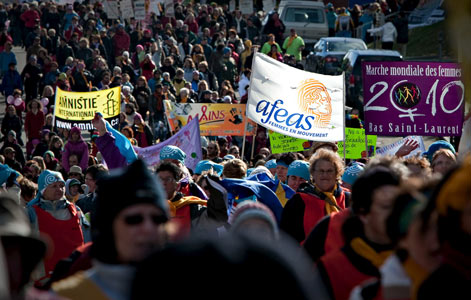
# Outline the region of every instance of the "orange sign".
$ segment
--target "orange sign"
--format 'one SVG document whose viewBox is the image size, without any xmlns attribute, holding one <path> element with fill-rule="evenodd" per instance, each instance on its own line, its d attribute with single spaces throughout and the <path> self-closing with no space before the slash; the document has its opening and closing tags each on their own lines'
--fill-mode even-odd
<svg viewBox="0 0 471 300">
<path fill-rule="evenodd" d="M 246 105 L 242 104 L 204 104 L 176 103 L 166 100 L 164 102 L 166 115 L 168 119 L 172 131 L 177 132 L 184 126 L 193 119 L 199 118 L 200 132 L 202 136 L 244 136 L 244 125 L 246 122 Z M 246 135 L 254 135 L 256 130 L 255 123 L 249 120 L 247 123 L 247 130 Z"/>
</svg>

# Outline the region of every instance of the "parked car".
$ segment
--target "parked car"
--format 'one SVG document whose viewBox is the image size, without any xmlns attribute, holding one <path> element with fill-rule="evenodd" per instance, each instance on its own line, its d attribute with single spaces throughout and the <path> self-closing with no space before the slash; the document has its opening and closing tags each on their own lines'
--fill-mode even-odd
<svg viewBox="0 0 471 300">
<path fill-rule="evenodd" d="M 306 44 L 313 44 L 322 37 L 328 36 L 328 25 L 323 1 L 281 1 L 279 5 L 278 11 L 280 18 L 286 27 L 284 34 L 285 39 L 290 33 L 290 29 L 294 28 L 299 36 L 303 38 Z"/>
<path fill-rule="evenodd" d="M 343 58 L 349 50 L 366 50 L 367 46 L 362 39 L 339 37 L 323 37 L 314 46 L 311 53 L 306 57 L 306 70 L 309 71 L 324 74 L 335 75 L 339 73 L 339 68 Z"/>
<path fill-rule="evenodd" d="M 345 76 L 347 84 L 347 93 L 346 105 L 351 107 L 356 108 L 360 111 L 360 117 L 363 118 L 363 96 L 362 73 L 362 62 L 379 61 L 402 61 L 403 59 L 401 55 L 398 51 L 388 50 L 375 50 L 371 49 L 369 50 L 349 50 L 342 61 L 341 67 L 341 71 L 345 72 Z"/>
</svg>

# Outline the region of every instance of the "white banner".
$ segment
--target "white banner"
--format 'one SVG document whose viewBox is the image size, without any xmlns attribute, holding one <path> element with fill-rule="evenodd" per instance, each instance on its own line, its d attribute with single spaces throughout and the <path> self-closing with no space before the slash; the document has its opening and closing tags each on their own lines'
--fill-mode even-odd
<svg viewBox="0 0 471 300">
<path fill-rule="evenodd" d="M 422 153 L 426 151 L 423 139 L 421 136 L 410 136 L 396 142 L 377 149 L 376 151 L 376 155 L 380 156 L 387 155 L 394 156 L 399 149 L 405 142 L 409 140 L 413 140 L 417 142 L 419 146 L 414 150 L 411 152 L 406 156 L 403 158 L 408 158 Z"/>
<path fill-rule="evenodd" d="M 174 16 L 175 12 L 174 8 L 174 4 L 173 0 L 165 0 L 165 15 L 168 16 Z"/>
<path fill-rule="evenodd" d="M 134 9 L 135 19 L 138 20 L 145 20 L 146 16 L 145 5 L 145 1 L 143 0 L 138 0 L 134 1 Z"/>
<path fill-rule="evenodd" d="M 275 0 L 263 0 L 263 10 L 267 13 L 273 10 L 274 10 L 275 6 Z"/>
<path fill-rule="evenodd" d="M 133 5 L 131 0 L 121 0 L 120 4 L 120 8 L 121 14 L 124 19 L 127 19 L 134 18 L 134 12 Z"/>
<path fill-rule="evenodd" d="M 249 15 L 253 13 L 253 0 L 239 0 L 239 10 L 240 10 L 242 14 L 249 14 Z"/>
<path fill-rule="evenodd" d="M 104 1 L 104 10 L 106 13 L 109 19 L 119 19 L 120 17 L 120 13 L 118 3 L 118 1 Z"/>
<path fill-rule="evenodd" d="M 229 3 L 229 11 L 231 12 L 235 11 L 236 7 L 236 1 L 234 0 L 230 0 Z"/>
<path fill-rule="evenodd" d="M 298 138 L 316 141 L 339 141 L 344 140 L 344 75 L 332 76 L 317 74 L 300 70 L 273 59 L 261 53 L 256 53 L 254 58 L 247 107 L 247 113 L 248 117 L 263 126 L 279 133 Z"/>
</svg>

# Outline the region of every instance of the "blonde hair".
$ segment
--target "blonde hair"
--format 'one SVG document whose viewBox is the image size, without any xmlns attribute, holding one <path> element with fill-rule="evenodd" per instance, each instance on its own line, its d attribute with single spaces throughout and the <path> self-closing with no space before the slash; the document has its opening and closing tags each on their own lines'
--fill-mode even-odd
<svg viewBox="0 0 471 300">
<path fill-rule="evenodd" d="M 245 177 L 247 172 L 247 166 L 242 160 L 238 159 L 232 159 L 227 161 L 224 165 L 223 172 L 222 174 L 227 178 L 237 178 L 241 179 Z"/>
<path fill-rule="evenodd" d="M 435 166 L 435 161 L 440 155 L 444 155 L 445 157 L 449 158 L 455 162 L 456 162 L 456 157 L 453 153 L 453 152 L 448 149 L 443 148 L 438 150 L 434 153 L 431 164 L 432 168 Z"/>
<path fill-rule="evenodd" d="M 343 175 L 344 169 L 344 168 L 342 160 L 339 155 L 335 152 L 325 149 L 320 149 L 316 151 L 316 153 L 310 158 L 309 162 L 310 166 L 309 172 L 310 170 L 311 175 L 314 174 L 317 162 L 321 160 L 329 162 L 333 164 L 336 172 L 336 175 L 337 179 L 341 179 L 339 178 Z"/>
</svg>

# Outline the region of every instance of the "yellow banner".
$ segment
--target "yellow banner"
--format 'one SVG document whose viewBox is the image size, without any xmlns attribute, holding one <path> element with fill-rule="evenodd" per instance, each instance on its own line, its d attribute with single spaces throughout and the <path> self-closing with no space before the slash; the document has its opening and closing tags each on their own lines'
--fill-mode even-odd
<svg viewBox="0 0 471 300">
<path fill-rule="evenodd" d="M 95 113 L 99 112 L 103 114 L 104 118 L 112 118 L 120 114 L 120 96 L 121 94 L 120 87 L 116 87 L 110 89 L 92 92 L 72 92 L 64 91 L 58 88 L 56 89 L 55 111 L 54 113 L 56 118 L 58 118 L 70 121 L 91 121 L 94 117 Z"/>
<path fill-rule="evenodd" d="M 166 114 L 172 131 L 177 132 L 190 121 L 195 118 L 199 119 L 200 132 L 202 136 L 244 136 L 244 126 L 246 118 L 246 104 L 209 104 L 197 103 L 193 104 L 185 103 L 174 103 L 165 99 L 164 104 Z M 247 135 L 254 135 L 256 130 L 255 123 L 249 120 L 247 123 Z"/>
<path fill-rule="evenodd" d="M 54 110 L 54 125 L 58 128 L 70 129 L 76 126 L 82 130 L 93 130 L 94 128 L 91 122 L 96 113 L 101 113 L 106 120 L 113 126 L 119 125 L 119 119 L 121 98 L 121 87 L 91 92 L 74 92 L 64 91 L 58 88 L 56 90 L 56 94 Z"/>
</svg>

